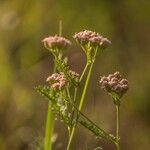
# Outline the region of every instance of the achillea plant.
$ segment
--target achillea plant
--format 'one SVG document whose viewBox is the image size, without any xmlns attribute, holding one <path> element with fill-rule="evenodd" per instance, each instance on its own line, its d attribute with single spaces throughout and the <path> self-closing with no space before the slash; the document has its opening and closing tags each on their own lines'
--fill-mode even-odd
<svg viewBox="0 0 150 150">
<path fill-rule="evenodd" d="M 85 102 L 85 97 L 90 79 L 97 54 L 106 48 L 111 43 L 109 40 L 98 33 L 91 31 L 86 30 L 75 34 L 73 37 L 81 47 L 85 53 L 87 60 L 85 67 L 80 75 L 70 69 L 67 58 L 63 56 L 63 52 L 67 47 L 71 45 L 71 42 L 67 39 L 63 37 L 57 35 L 48 37 L 43 40 L 45 48 L 49 50 L 54 56 L 54 73 L 46 79 L 47 85 L 41 85 L 35 88 L 42 96 L 46 97 L 49 101 L 46 126 L 44 143 L 44 150 L 52 150 L 52 145 L 51 141 L 53 133 L 54 123 L 54 118 L 60 119 L 66 126 L 68 130 L 68 145 L 66 146 L 66 150 L 71 150 L 71 145 L 73 141 L 74 134 L 77 129 L 77 123 L 83 126 L 94 134 L 98 138 L 107 140 L 108 142 L 112 142 L 112 144 L 116 145 L 116 149 L 120 150 L 120 137 L 119 133 L 120 125 L 120 109 L 121 99 L 128 89 L 128 81 L 122 78 L 119 72 L 105 76 L 101 77 L 100 82 L 102 90 L 103 89 L 112 97 L 116 111 L 116 134 L 114 135 L 109 133 L 97 125 L 90 119 L 86 115 L 82 113 L 82 108 Z M 82 80 L 84 76 L 86 79 L 82 90 L 82 94 L 78 104 L 76 103 L 77 99 L 78 89 Z M 98 147 L 94 150 L 103 149 L 100 147 Z"/>
</svg>

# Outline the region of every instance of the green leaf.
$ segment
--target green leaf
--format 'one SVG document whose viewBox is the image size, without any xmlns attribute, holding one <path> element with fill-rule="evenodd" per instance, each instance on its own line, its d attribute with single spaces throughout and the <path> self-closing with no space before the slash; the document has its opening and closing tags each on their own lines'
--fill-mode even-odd
<svg viewBox="0 0 150 150">
<path fill-rule="evenodd" d="M 42 96 L 46 97 L 54 103 L 56 102 L 56 92 L 48 86 L 42 85 L 38 85 L 40 86 L 35 87 L 35 90 L 41 94 Z"/>
<path fill-rule="evenodd" d="M 57 102 L 60 98 L 60 93 L 58 92 L 53 91 L 50 87 L 46 86 L 39 86 L 35 88 L 37 89 L 36 90 L 42 95 L 52 102 L 52 111 L 55 115 L 56 117 L 60 117 L 61 122 L 62 121 L 70 127 L 78 122 L 83 126 L 93 133 L 97 138 L 103 138 L 109 140 L 113 142 L 116 142 L 116 138 L 113 135 L 109 134 L 105 131 L 99 127 L 92 121 L 87 117 L 80 111 L 78 109 L 71 101 L 67 99 L 63 99 L 63 101 L 66 101 L 75 111 L 77 115 L 77 119 L 74 119 L 73 125 L 72 123 L 72 119 L 70 118 L 70 114 L 67 110 L 64 114 L 63 109 L 64 105 Z"/>
<path fill-rule="evenodd" d="M 73 101 L 67 101 L 71 106 L 72 104 L 72 106 L 75 110 L 78 115 L 77 118 L 77 122 L 78 122 L 83 126 L 93 133 L 97 138 L 103 138 L 109 140 L 113 142 L 116 142 L 116 138 L 111 134 L 108 133 L 99 127 L 92 121 L 87 117 L 80 111 L 78 109 L 72 102 Z"/>
<path fill-rule="evenodd" d="M 68 125 L 68 126 L 72 126 L 71 122 L 72 122 L 70 118 L 70 115 L 66 107 L 63 102 L 63 100 L 61 96 L 63 96 L 58 92 L 56 92 L 53 90 L 48 86 L 45 86 L 41 85 L 35 88 L 41 95 L 45 97 L 52 102 L 51 104 L 51 108 L 52 112 L 55 116 L 56 120 L 59 116 L 60 120 L 61 121 Z"/>
</svg>

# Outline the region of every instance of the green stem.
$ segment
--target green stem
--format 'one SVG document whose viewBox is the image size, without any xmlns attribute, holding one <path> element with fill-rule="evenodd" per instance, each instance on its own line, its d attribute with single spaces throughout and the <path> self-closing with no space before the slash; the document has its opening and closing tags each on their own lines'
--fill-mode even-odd
<svg viewBox="0 0 150 150">
<path fill-rule="evenodd" d="M 67 146 L 67 150 L 70 150 L 71 143 L 72 141 L 75 130 L 75 126 L 74 125 L 71 131 L 70 138 L 69 136 L 69 141 Z"/>
<path fill-rule="evenodd" d="M 120 112 L 119 105 L 116 105 L 116 146 L 117 150 L 120 150 L 120 145 L 119 147 L 120 143 L 119 131 L 120 129 Z"/>
<path fill-rule="evenodd" d="M 73 101 L 75 103 L 77 95 L 78 88 L 76 86 L 75 88 Z"/>
<path fill-rule="evenodd" d="M 46 123 L 45 134 L 44 149 L 45 150 L 52 150 L 52 139 L 53 133 L 55 120 L 54 122 L 54 116 L 51 110 L 51 102 L 49 101 L 48 105 L 47 118 Z M 63 35 L 62 34 L 62 22 L 60 19 L 59 24 L 59 36 Z M 54 68 L 53 72 L 57 71 L 56 70 L 56 61 L 57 57 L 55 55 L 54 57 Z"/>
<path fill-rule="evenodd" d="M 79 105 L 79 110 L 80 112 L 82 108 L 84 103 L 86 93 L 89 82 L 91 76 L 94 63 L 96 58 L 98 47 L 95 49 L 95 54 L 91 64 L 90 67 L 87 77 L 84 87 L 83 91 Z M 87 64 L 88 66 L 88 63 Z"/>
<path fill-rule="evenodd" d="M 45 134 L 44 149 L 45 150 L 52 150 L 52 139 L 53 133 L 55 120 L 54 122 L 54 116 L 51 110 L 51 103 L 49 100 L 48 104 L 47 117 L 46 123 Z M 55 58 L 54 64 L 54 68 L 53 72 L 57 71 L 56 70 L 56 60 Z"/>
<path fill-rule="evenodd" d="M 89 70 L 85 84 L 81 98 L 79 105 L 79 110 L 80 112 L 82 108 L 84 103 L 85 96 L 89 82 L 91 75 L 93 67 L 94 62 L 92 62 L 92 63 Z"/>
<path fill-rule="evenodd" d="M 117 150 L 120 150 L 119 144 L 117 142 L 116 145 Z"/>
<path fill-rule="evenodd" d="M 93 65 L 95 63 L 92 63 L 90 67 L 90 68 L 86 81 L 83 91 L 80 102 L 79 107 L 79 112 L 81 110 L 84 102 L 85 96 L 89 81 L 92 71 Z M 67 150 L 69 150 L 73 137 L 75 132 L 76 124 L 72 127 L 71 133 L 67 147 Z"/>
<path fill-rule="evenodd" d="M 85 73 L 87 69 L 89 64 L 87 62 L 86 66 L 85 66 L 83 71 L 80 77 L 79 82 L 81 82 L 81 80 L 82 80 Z M 75 103 L 77 95 L 78 88 L 76 86 L 75 88 L 73 102 Z M 74 113 L 74 107 L 72 110 L 72 119 L 73 121 Z"/>
<path fill-rule="evenodd" d="M 81 98 L 78 109 L 80 112 L 82 108 L 84 103 L 86 93 L 89 82 L 91 75 L 93 67 L 97 53 L 98 48 L 95 49 L 95 54 L 92 62 L 90 66 L 90 67 L 87 77 L 84 87 Z M 75 131 L 78 120 L 78 114 L 77 116 L 76 123 L 73 125 L 70 136 L 69 141 L 67 146 L 67 150 L 69 150 L 71 145 L 71 144 Z M 82 80 L 83 76 L 84 75 L 89 64 L 90 63 L 87 63 L 80 78 L 80 82 Z"/>
<path fill-rule="evenodd" d="M 80 77 L 79 81 L 81 82 L 81 80 L 82 80 L 85 73 L 87 69 L 89 64 L 87 63 Z"/>
<path fill-rule="evenodd" d="M 73 100 L 74 105 L 76 100 L 78 88 L 76 86 L 75 88 Z M 72 111 L 71 119 L 73 122 L 74 114 L 75 112 L 73 111 L 75 111 L 73 106 Z"/>
<path fill-rule="evenodd" d="M 105 133 L 106 136 L 110 138 L 108 139 L 114 143 L 116 142 L 113 138 L 112 140 L 112 136 L 111 138 L 110 135 L 103 130 L 98 127 L 94 122 L 87 117 L 80 111 L 78 109 L 75 105 L 74 103 L 70 102 L 69 102 L 72 106 L 78 113 L 80 115 L 85 119 L 88 121 L 100 130 L 104 132 L 102 133 Z"/>
<path fill-rule="evenodd" d="M 50 109 L 51 105 L 51 103 L 49 100 L 48 106 L 47 119 L 46 123 L 45 138 L 45 144 L 44 142 L 45 146 L 44 149 L 47 150 L 52 150 L 52 137 L 54 126 L 54 117 L 51 111 L 51 107 Z"/>
<path fill-rule="evenodd" d="M 70 101 L 71 99 L 71 97 L 70 92 L 68 87 L 66 89 L 68 98 L 69 98 Z"/>
</svg>

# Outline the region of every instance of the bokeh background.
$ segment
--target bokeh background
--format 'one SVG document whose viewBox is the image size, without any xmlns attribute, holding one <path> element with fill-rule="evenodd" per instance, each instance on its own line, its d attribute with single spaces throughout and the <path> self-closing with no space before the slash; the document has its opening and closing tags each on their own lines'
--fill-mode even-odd
<svg viewBox="0 0 150 150">
<path fill-rule="evenodd" d="M 122 136 L 121 146 L 122 150 L 149 150 L 150 144 L 150 60 L 150 0 L 71 0 L 0 0 L 0 150 L 34 150 L 41 145 L 44 134 L 47 106 L 47 101 L 34 91 L 34 86 L 41 84 L 45 84 L 46 77 L 52 73 L 53 58 L 43 46 L 41 41 L 45 36 L 58 34 L 58 26 L 60 18 L 63 22 L 63 35 L 72 41 L 73 45 L 65 54 L 69 58 L 69 63 L 72 69 L 80 74 L 85 64 L 85 56 L 81 49 L 75 42 L 72 37 L 73 33 L 86 29 L 93 30 L 102 34 L 110 39 L 113 43 L 106 50 L 97 57 L 97 59 L 88 91 L 86 103 L 84 106 L 83 112 L 107 131 L 114 133 L 115 121 L 114 109 L 113 104 L 110 98 L 105 92 L 101 90 L 98 81 L 100 75 L 112 73 L 118 70 L 129 80 L 130 88 L 128 92 L 122 100 L 121 111 L 121 138 Z M 74 150 L 83 150 L 88 146 L 91 150 L 102 144 L 104 149 L 111 150 L 115 149 L 112 145 L 97 139 L 87 130 L 79 126 L 76 137 L 74 141 Z M 67 136 L 66 129 L 63 124 L 57 121 L 54 136 L 54 150 L 64 150 L 67 142 Z"/>
</svg>

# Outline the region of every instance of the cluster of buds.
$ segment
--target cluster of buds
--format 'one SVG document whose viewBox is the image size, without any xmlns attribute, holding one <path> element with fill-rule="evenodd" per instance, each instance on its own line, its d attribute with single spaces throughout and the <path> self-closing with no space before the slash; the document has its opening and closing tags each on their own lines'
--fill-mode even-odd
<svg viewBox="0 0 150 150">
<path fill-rule="evenodd" d="M 76 40 L 79 44 L 84 45 L 90 44 L 92 46 L 99 46 L 105 48 L 108 44 L 112 44 L 111 43 L 108 39 L 103 37 L 103 36 L 98 33 L 92 31 L 86 30 L 84 31 L 80 31 L 82 32 L 77 33 L 73 36 L 74 40 L 75 38 Z"/>
<path fill-rule="evenodd" d="M 78 43 L 79 43 L 85 52 L 86 54 L 88 63 L 94 62 L 95 60 L 96 55 L 97 51 L 97 47 L 98 49 L 99 47 L 103 49 L 106 47 L 107 47 L 107 45 L 111 43 L 107 38 L 105 38 L 98 33 L 92 31 L 86 30 L 75 34 L 73 37 L 77 42 Z"/>
<path fill-rule="evenodd" d="M 47 81 L 50 85 L 52 89 L 57 90 L 61 90 L 67 85 L 67 81 L 65 76 L 63 72 L 59 73 L 55 73 L 50 76 L 46 79 L 46 83 Z"/>
<path fill-rule="evenodd" d="M 67 39 L 63 37 L 55 35 L 56 36 L 50 36 L 48 37 L 43 39 L 42 42 L 44 42 L 44 46 L 49 50 L 54 53 L 58 53 L 60 49 L 61 50 L 66 49 L 70 44 L 71 46 L 71 42 Z"/>
<path fill-rule="evenodd" d="M 71 70 L 69 70 L 69 74 L 71 78 L 71 80 L 72 80 L 74 84 L 78 86 L 79 82 L 79 74 Z"/>
<path fill-rule="evenodd" d="M 109 93 L 113 95 L 116 94 L 119 99 L 124 95 L 122 94 L 125 94 L 128 89 L 128 83 L 127 79 L 122 78 L 119 72 L 115 72 L 114 74 L 109 74 L 111 75 L 101 77 L 100 84 L 101 84 L 101 88 L 105 90 Z"/>
<path fill-rule="evenodd" d="M 74 71 L 70 70 L 69 72 L 73 79 L 74 78 L 79 78 L 79 74 Z"/>
</svg>

